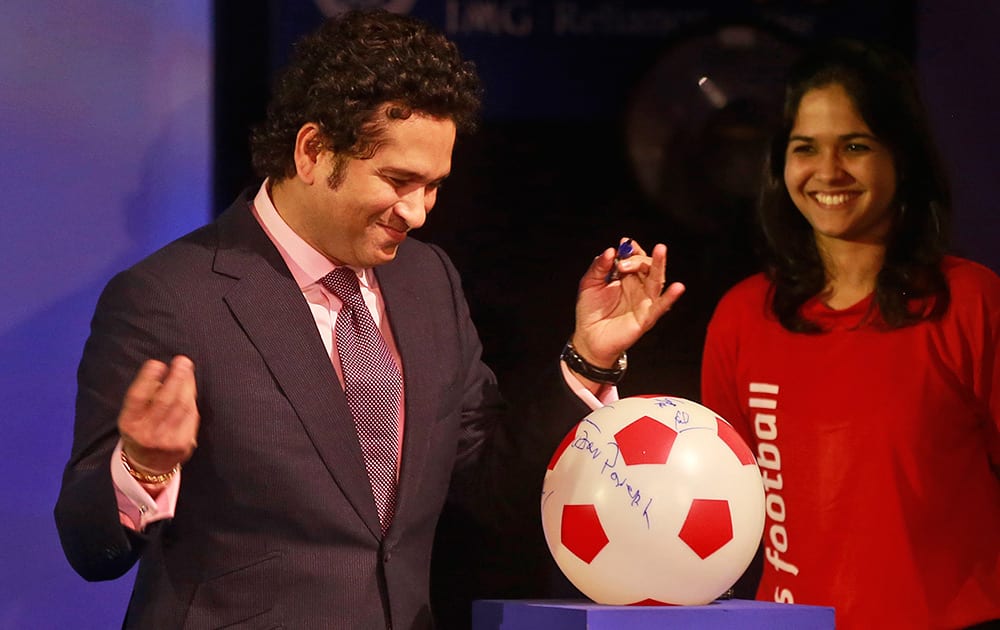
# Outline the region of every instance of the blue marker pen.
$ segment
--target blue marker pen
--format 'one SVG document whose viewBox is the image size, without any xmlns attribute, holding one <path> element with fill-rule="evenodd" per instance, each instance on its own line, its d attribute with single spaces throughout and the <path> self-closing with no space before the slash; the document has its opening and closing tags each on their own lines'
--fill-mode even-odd
<svg viewBox="0 0 1000 630">
<path fill-rule="evenodd" d="M 613 264 L 612 268 L 607 275 L 606 280 L 607 284 L 619 279 L 618 262 L 629 257 L 633 254 L 632 239 L 628 239 L 619 245 Z"/>
</svg>

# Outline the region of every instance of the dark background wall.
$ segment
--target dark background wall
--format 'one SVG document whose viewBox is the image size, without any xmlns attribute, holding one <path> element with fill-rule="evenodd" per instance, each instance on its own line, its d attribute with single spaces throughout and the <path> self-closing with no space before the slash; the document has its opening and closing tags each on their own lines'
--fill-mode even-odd
<svg viewBox="0 0 1000 630">
<path fill-rule="evenodd" d="M 991 2 L 940 0 L 871 3 L 825 0 L 720 2 L 394 1 L 449 32 L 481 68 L 488 94 L 482 133 L 459 141 L 453 175 L 422 237 L 445 245 L 461 268 L 488 356 L 513 398 L 520 396 L 537 366 L 552 359 L 572 326 L 571 309 L 577 279 L 595 253 L 624 234 L 671 245 L 671 274 L 691 287 L 682 304 L 637 349 L 624 394 L 656 390 L 696 397 L 697 364 L 704 321 L 719 291 L 752 268 L 743 227 L 746 178 L 722 176 L 746 171 L 766 111 L 735 102 L 768 99 L 748 84 L 767 86 L 781 55 L 752 56 L 742 83 L 726 62 L 749 41 L 779 41 L 779 49 L 815 32 L 835 32 L 890 40 L 911 54 L 919 70 L 930 110 L 955 182 L 958 250 L 999 270 L 1000 229 L 990 199 L 1000 135 L 994 120 L 1000 105 L 997 71 L 1000 6 Z M 318 5 L 305 0 L 221 2 L 198 1 L 90 0 L 84 4 L 37 0 L 9 5 L 0 24 L 0 187 L 4 192 L 0 318 L 0 415 L 5 436 L 0 452 L 5 541 L 0 552 L 0 628 L 119 627 L 132 579 L 88 585 L 71 571 L 60 551 L 50 513 L 71 439 L 74 374 L 98 292 L 114 272 L 207 219 L 251 179 L 245 161 L 246 128 L 262 114 L 270 68 L 285 58 L 287 42 L 319 20 Z M 484 592 L 519 594 L 530 588 L 558 592 L 565 587 L 537 546 L 517 557 L 500 541 L 479 538 L 462 514 L 452 511 L 441 529 L 442 541 L 456 543 L 465 556 L 443 555 L 435 569 L 437 596 L 452 604 Z M 721 108 L 679 72 L 710 58 L 711 77 L 725 93 L 741 95 Z M 755 28 L 728 30 L 718 28 L 731 23 Z"/>
</svg>

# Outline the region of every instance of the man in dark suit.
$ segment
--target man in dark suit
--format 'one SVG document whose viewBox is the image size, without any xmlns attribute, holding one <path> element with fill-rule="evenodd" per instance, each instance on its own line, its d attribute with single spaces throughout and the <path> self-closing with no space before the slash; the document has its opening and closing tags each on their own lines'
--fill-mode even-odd
<svg viewBox="0 0 1000 630">
<path fill-rule="evenodd" d="M 546 459 L 571 425 L 613 391 L 625 350 L 667 310 L 684 288 L 665 284 L 665 246 L 616 262 L 613 248 L 596 257 L 580 284 L 575 332 L 551 378 L 540 377 L 532 408 L 506 412 L 469 317 L 458 274 L 442 250 L 406 237 L 423 223 L 449 170 L 456 131 L 470 128 L 478 105 L 478 83 L 472 68 L 443 36 L 415 20 L 382 12 L 356 12 L 331 20 L 301 43 L 274 96 L 266 124 L 254 136 L 254 163 L 266 180 L 258 191 L 244 193 L 218 220 L 176 241 L 113 279 L 101 296 L 81 363 L 74 443 L 55 512 L 61 540 L 71 565 L 88 580 L 113 579 L 140 563 L 124 626 L 139 628 L 281 627 L 420 628 L 432 625 L 428 580 L 435 525 L 446 498 L 468 506 L 501 534 L 504 518 L 535 512 Z M 378 346 L 378 355 L 359 369 L 348 338 Z M 339 281 L 347 281 L 364 304 L 342 294 Z M 388 412 L 374 425 L 363 419 L 372 408 Z M 613 267 L 621 278 L 608 282 Z"/>
</svg>

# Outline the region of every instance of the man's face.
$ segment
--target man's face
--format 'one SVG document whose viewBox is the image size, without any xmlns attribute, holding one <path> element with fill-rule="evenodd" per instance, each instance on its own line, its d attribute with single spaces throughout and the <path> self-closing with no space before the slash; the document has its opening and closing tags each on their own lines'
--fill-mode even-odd
<svg viewBox="0 0 1000 630">
<path fill-rule="evenodd" d="M 296 221 L 299 235 L 335 263 L 361 267 L 371 267 L 391 261 L 408 231 L 420 227 L 435 204 L 438 188 L 450 172 L 451 158 L 457 129 L 452 121 L 414 113 L 406 120 L 388 120 L 382 144 L 371 159 L 349 158 L 339 185 L 331 187 L 329 177 L 337 165 L 335 156 L 329 151 L 322 151 L 318 158 L 315 183 L 309 187 Z"/>
</svg>

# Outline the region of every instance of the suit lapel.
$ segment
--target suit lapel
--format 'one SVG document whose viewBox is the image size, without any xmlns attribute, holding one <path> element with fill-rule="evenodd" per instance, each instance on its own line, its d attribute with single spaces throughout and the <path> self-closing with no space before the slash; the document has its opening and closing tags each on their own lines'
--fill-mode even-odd
<svg viewBox="0 0 1000 630">
<path fill-rule="evenodd" d="M 377 514 L 355 427 L 342 390 L 315 326 L 315 322 L 298 287 L 276 249 L 248 210 L 245 200 L 241 200 L 220 219 L 220 243 L 214 270 L 239 280 L 224 297 L 231 311 L 263 358 L 282 391 L 289 401 L 331 475 L 375 537 L 381 537 Z"/>
<path fill-rule="evenodd" d="M 433 329 L 434 316 L 421 298 L 421 287 L 416 282 L 411 266 L 393 262 L 375 269 L 393 333 L 403 366 L 405 403 L 405 423 L 395 519 L 405 518 L 410 502 L 420 500 L 419 485 L 430 448 L 430 436 L 434 420 L 433 411 L 436 407 L 435 397 L 440 390 L 434 382 L 435 375 L 429 359 L 442 349 L 435 347 Z"/>
</svg>

